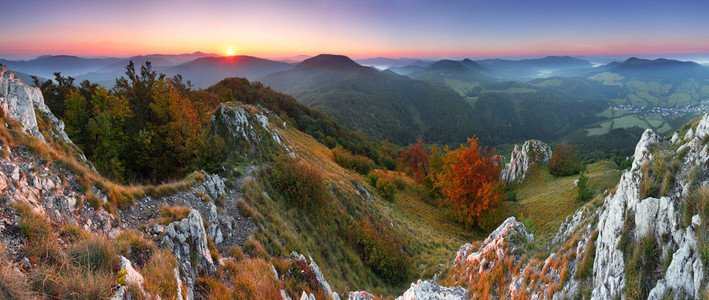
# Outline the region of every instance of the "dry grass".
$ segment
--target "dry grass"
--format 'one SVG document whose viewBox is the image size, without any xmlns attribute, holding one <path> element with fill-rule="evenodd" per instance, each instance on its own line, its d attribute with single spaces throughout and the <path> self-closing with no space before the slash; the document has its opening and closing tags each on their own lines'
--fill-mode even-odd
<svg viewBox="0 0 709 300">
<path fill-rule="evenodd" d="M 517 202 L 504 202 L 498 210 L 491 213 L 485 221 L 488 226 L 483 227 L 488 231 L 495 229 L 500 223 L 510 216 L 514 216 L 520 221 L 522 214 L 533 221 L 537 228 L 534 233 L 536 245 L 545 245 L 553 238 L 562 222 L 570 215 L 586 204 L 576 200 L 577 190 L 574 182 L 579 176 L 556 177 L 549 174 L 544 166 L 527 175 L 525 181 L 514 189 L 517 194 Z M 599 162 L 587 166 L 588 186 L 600 192 L 595 198 L 603 198 L 602 192 L 612 188 L 618 183 L 621 173 L 615 169 L 613 162 Z"/>
<path fill-rule="evenodd" d="M 163 249 L 158 251 L 152 255 L 150 259 L 141 272 L 145 280 L 145 287 L 148 292 L 159 295 L 163 299 L 175 299 L 177 296 L 177 283 L 175 279 L 175 275 L 174 270 L 177 263 L 174 257 L 168 251 Z"/>
<path fill-rule="evenodd" d="M 163 205 L 160 209 L 160 216 L 158 220 L 159 224 L 167 225 L 173 222 L 181 220 L 187 218 L 190 212 L 191 212 L 191 208 L 183 206 L 177 206 Z"/>
<path fill-rule="evenodd" d="M 18 274 L 20 271 L 10 264 L 3 261 L 0 266 L 0 299 L 16 299 L 20 300 L 29 299 L 36 299 L 36 295 L 30 291 L 30 287 L 24 276 L 22 274 Z"/>
</svg>

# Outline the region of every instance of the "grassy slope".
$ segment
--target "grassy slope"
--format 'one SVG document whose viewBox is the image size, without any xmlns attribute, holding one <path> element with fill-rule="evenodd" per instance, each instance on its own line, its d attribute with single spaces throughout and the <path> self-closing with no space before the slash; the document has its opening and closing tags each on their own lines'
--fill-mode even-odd
<svg viewBox="0 0 709 300">
<path fill-rule="evenodd" d="M 490 226 L 494 226 L 509 216 L 514 216 L 522 221 L 522 214 L 536 226 L 534 233 L 537 245 L 544 245 L 551 240 L 566 217 L 572 214 L 587 202 L 576 201 L 577 191 L 574 182 L 579 176 L 556 177 L 548 173 L 547 167 L 543 165 L 530 174 L 523 183 L 512 188 L 511 192 L 517 192 L 517 202 L 505 202 L 500 209 L 491 215 L 486 222 Z M 597 191 L 597 197 L 602 197 L 602 193 L 606 190 L 614 188 L 620 178 L 621 172 L 615 168 L 615 164 L 611 162 L 599 162 L 587 166 L 590 187 Z"/>
<path fill-rule="evenodd" d="M 354 229 L 362 219 L 381 220 L 398 231 L 406 242 L 406 249 L 415 263 L 410 280 L 422 277 L 431 277 L 450 263 L 461 244 L 486 237 L 484 233 L 451 221 L 446 210 L 438 207 L 426 197 L 426 193 L 416 186 L 412 180 L 402 175 L 405 187 L 397 192 L 395 201 L 390 202 L 379 196 L 374 188 L 368 185 L 366 177 L 341 167 L 333 161 L 331 151 L 310 136 L 290 127 L 280 132 L 298 158 L 324 176 L 332 201 L 327 209 L 329 216 L 322 220 L 316 220 L 305 213 L 289 207 L 272 192 L 268 192 L 269 197 L 263 196 L 263 192 L 269 190 L 267 179 L 247 183 L 244 200 L 255 212 L 253 216 L 258 228 L 254 234 L 255 239 L 262 243 L 272 256 L 286 256 L 293 250 L 303 253 L 309 252 L 321 268 L 326 278 L 338 293 L 356 290 L 367 290 L 376 294 L 391 295 L 401 294 L 408 286 L 410 281 L 392 285 L 385 282 L 371 271 L 359 257 L 358 249 L 351 243 L 356 237 Z M 373 197 L 373 201 L 367 200 L 365 193 L 357 188 L 354 183 L 362 187 Z M 274 245 L 273 240 L 281 241 L 280 246 Z"/>
</svg>

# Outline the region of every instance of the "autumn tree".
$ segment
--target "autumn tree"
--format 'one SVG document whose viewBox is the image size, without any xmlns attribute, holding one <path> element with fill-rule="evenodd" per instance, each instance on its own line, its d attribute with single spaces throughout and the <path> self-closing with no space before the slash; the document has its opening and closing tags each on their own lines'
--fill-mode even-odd
<svg viewBox="0 0 709 300">
<path fill-rule="evenodd" d="M 574 146 L 575 145 L 569 144 L 565 141 L 558 144 L 552 155 L 549 165 L 549 169 L 550 173 L 556 176 L 567 176 L 571 175 L 578 174 L 581 169 L 581 164 L 578 158 L 575 153 Z"/>
<path fill-rule="evenodd" d="M 426 150 L 423 144 L 423 138 L 418 138 L 417 142 L 409 147 L 402 150 L 397 160 L 400 169 L 413 177 L 418 184 L 423 184 L 425 179 L 429 173 L 428 171 L 429 159 L 430 154 Z"/>
<path fill-rule="evenodd" d="M 501 162 L 493 149 L 489 152 L 478 145 L 477 138 L 473 137 L 468 139 L 469 146 L 463 145 L 457 150 L 450 150 L 446 148 L 446 153 L 442 161 L 441 172 L 436 175 L 435 186 L 443 196 L 442 203 L 451 206 L 451 212 L 458 221 L 473 225 L 479 225 L 488 212 L 499 204 L 505 193 L 503 183 L 498 180 L 501 169 Z"/>
</svg>

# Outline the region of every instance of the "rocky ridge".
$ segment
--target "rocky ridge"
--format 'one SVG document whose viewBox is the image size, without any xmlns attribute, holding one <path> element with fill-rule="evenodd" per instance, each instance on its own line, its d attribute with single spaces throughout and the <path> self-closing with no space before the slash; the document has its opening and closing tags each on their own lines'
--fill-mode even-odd
<svg viewBox="0 0 709 300">
<path fill-rule="evenodd" d="M 544 164 L 548 163 L 552 155 L 552 149 L 546 144 L 537 140 L 528 140 L 523 145 L 519 151 L 516 144 L 511 155 L 510 162 L 506 164 L 501 172 L 500 179 L 508 185 L 513 184 L 518 184 L 523 182 L 527 173 L 535 164 L 540 163 Z"/>
</svg>

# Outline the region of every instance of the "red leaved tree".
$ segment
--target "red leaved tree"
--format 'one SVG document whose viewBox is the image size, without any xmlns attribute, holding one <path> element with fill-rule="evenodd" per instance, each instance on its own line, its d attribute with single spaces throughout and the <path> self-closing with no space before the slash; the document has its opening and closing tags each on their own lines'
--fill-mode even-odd
<svg viewBox="0 0 709 300">
<path fill-rule="evenodd" d="M 441 170 L 435 177 L 435 186 L 443 197 L 443 204 L 451 205 L 454 216 L 459 221 L 467 224 L 478 225 L 489 211 L 500 203 L 505 194 L 504 185 L 499 179 L 501 168 L 501 162 L 494 149 L 488 153 L 487 148 L 481 150 L 477 142 L 477 137 L 468 138 L 469 146 L 461 145 L 460 149 L 454 150 L 446 149 Z"/>
<path fill-rule="evenodd" d="M 425 179 L 429 172 L 428 168 L 430 155 L 426 150 L 423 144 L 423 140 L 419 137 L 416 143 L 408 148 L 403 149 L 397 160 L 400 169 L 413 177 L 418 184 L 423 184 Z"/>
</svg>

